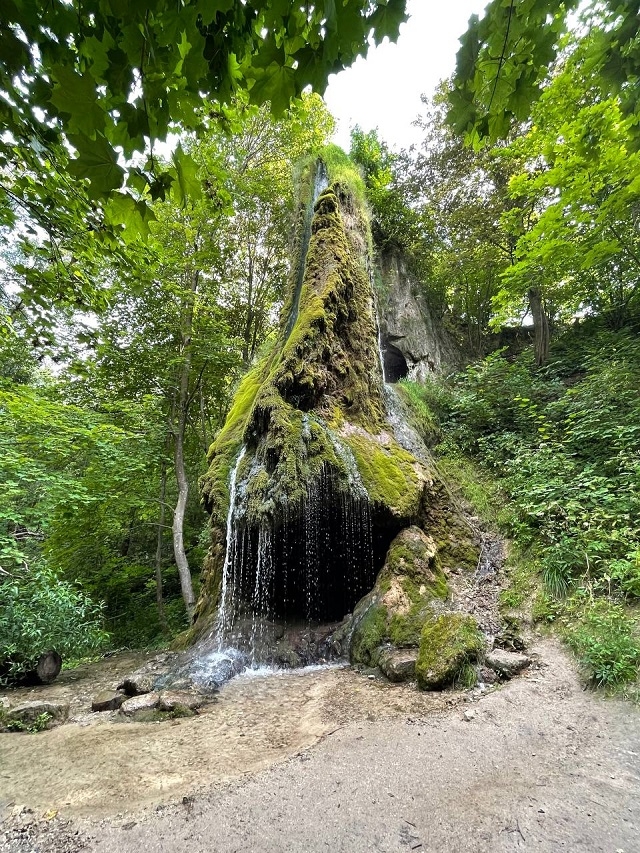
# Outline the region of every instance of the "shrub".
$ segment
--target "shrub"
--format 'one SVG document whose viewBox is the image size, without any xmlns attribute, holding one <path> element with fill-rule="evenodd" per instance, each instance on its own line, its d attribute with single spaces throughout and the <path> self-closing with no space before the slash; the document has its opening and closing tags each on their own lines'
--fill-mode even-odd
<svg viewBox="0 0 640 853">
<path fill-rule="evenodd" d="M 0 581 L 0 665 L 4 680 L 12 681 L 34 668 L 39 656 L 47 650 L 56 650 L 61 656 L 72 655 L 76 657 L 99 650 L 107 643 L 108 635 L 102 629 L 102 609 L 77 587 L 58 578 L 54 572 L 44 564 L 40 563 L 27 572 L 15 574 Z"/>
</svg>

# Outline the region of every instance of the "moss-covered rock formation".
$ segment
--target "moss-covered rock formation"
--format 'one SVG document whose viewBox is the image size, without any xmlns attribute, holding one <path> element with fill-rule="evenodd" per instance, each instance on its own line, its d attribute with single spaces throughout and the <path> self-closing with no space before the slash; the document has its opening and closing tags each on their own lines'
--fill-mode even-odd
<svg viewBox="0 0 640 853">
<path fill-rule="evenodd" d="M 350 634 L 349 650 L 352 661 L 371 666 L 379 665 L 381 653 L 390 648 L 418 648 L 424 624 L 432 617 L 434 610 L 441 610 L 449 596 L 449 587 L 438 558 L 437 547 L 433 539 L 414 525 L 402 531 L 393 541 L 382 568 L 370 593 L 360 601 L 344 633 Z"/>
<path fill-rule="evenodd" d="M 335 654 L 349 650 L 352 660 L 375 666 L 383 651 L 420 648 L 425 625 L 444 609 L 449 593 L 446 573 L 475 565 L 478 549 L 448 506 L 446 493 L 426 456 L 419 457 L 399 443 L 386 414 L 371 277 L 371 238 L 360 178 L 345 157 L 333 154 L 327 167 L 316 161 L 303 173 L 290 283 L 278 338 L 271 352 L 243 378 L 224 426 L 210 449 L 208 471 L 202 482 L 202 497 L 212 519 L 212 541 L 203 574 L 193 638 L 215 625 L 226 638 L 251 630 L 253 646 L 270 647 L 255 625 L 303 622 L 339 622 L 352 612 L 334 636 Z M 389 664 L 389 672 L 413 673 L 412 662 L 403 660 Z M 273 629 L 274 643 L 283 635 L 277 627 Z M 230 484 L 235 498 L 230 514 Z"/>
<path fill-rule="evenodd" d="M 467 614 L 451 612 L 434 616 L 426 621 L 421 633 L 419 651 L 415 668 L 418 684 L 422 689 L 437 689 L 460 680 L 465 682 L 465 670 L 478 660 L 484 649 L 484 639 L 474 618 Z"/>
</svg>

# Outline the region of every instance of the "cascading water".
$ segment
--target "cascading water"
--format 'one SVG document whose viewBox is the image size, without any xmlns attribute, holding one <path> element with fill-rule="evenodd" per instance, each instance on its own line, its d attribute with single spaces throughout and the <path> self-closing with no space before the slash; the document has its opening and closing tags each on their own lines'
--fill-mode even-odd
<svg viewBox="0 0 640 853">
<path fill-rule="evenodd" d="M 324 163 L 318 159 L 315 170 L 313 191 L 306 207 L 299 252 L 296 259 L 297 271 L 294 294 L 291 311 L 287 322 L 285 338 L 289 337 L 298 317 L 300 299 L 306 268 L 306 259 L 311 237 L 314 208 L 319 196 L 328 187 L 328 175 Z"/>
<path fill-rule="evenodd" d="M 225 641 L 226 633 L 229 627 L 230 614 L 229 609 L 229 577 L 235 561 L 237 542 L 235 532 L 237 478 L 239 468 L 246 454 L 246 447 L 243 446 L 238 456 L 230 477 L 229 492 L 229 505 L 226 529 L 226 550 L 222 573 L 220 601 L 218 616 L 218 627 L 216 637 L 217 652 L 221 652 Z"/>
</svg>

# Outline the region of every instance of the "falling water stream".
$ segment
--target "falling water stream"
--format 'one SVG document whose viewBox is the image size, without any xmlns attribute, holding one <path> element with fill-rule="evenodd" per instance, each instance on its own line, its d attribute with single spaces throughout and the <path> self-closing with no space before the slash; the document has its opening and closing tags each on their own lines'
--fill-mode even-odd
<svg viewBox="0 0 640 853">
<path fill-rule="evenodd" d="M 345 470 L 342 474 L 324 465 L 317 479 L 307 484 L 306 495 L 297 507 L 281 507 L 271 523 L 251 524 L 248 518 L 246 499 L 248 483 L 262 468 L 258 460 L 239 479 L 239 473 L 247 449 L 243 446 L 232 469 L 229 482 L 230 499 L 226 527 L 226 549 L 222 571 L 218 617 L 213 646 L 195 661 L 193 677 L 218 684 L 243 671 L 263 671 L 276 637 L 276 624 L 306 623 L 308 634 L 311 626 L 322 621 L 337 624 L 372 587 L 376 575 L 371 504 L 352 453 L 320 419 L 316 418 L 320 427 L 326 431 Z M 316 202 L 329 183 L 323 162 L 319 160 L 315 171 L 313 192 L 306 207 L 300 243 L 293 301 L 285 332 L 288 339 L 297 319 Z M 377 333 L 378 354 L 383 382 L 385 377 L 381 337 L 375 302 L 370 305 Z M 321 655 L 311 650 L 305 662 L 314 664 Z M 309 423 L 312 416 L 305 415 L 305 439 L 310 440 Z M 343 486 L 346 472 L 348 490 Z"/>
</svg>

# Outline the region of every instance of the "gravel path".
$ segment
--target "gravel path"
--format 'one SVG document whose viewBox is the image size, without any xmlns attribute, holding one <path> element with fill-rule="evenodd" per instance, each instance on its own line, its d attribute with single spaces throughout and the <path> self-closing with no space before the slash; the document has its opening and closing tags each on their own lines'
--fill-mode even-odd
<svg viewBox="0 0 640 853">
<path fill-rule="evenodd" d="M 627 703 L 603 699 L 581 689 L 570 661 L 554 641 L 544 641 L 536 649 L 543 665 L 479 700 L 421 716 L 401 715 L 393 719 L 352 722 L 288 760 L 235 782 L 215 785 L 179 802 L 100 820 L 79 818 L 72 824 L 60 822 L 58 846 L 54 819 L 43 833 L 34 829 L 26 846 L 8 827 L 2 851 L 44 853 L 85 849 L 97 853 L 232 853 L 296 851 L 300 853 L 358 853 L 362 851 L 433 851 L 437 853 L 497 853 L 504 851 L 636 853 L 640 850 L 640 711 Z M 464 710 L 473 712 L 473 719 L 465 720 Z"/>
</svg>

